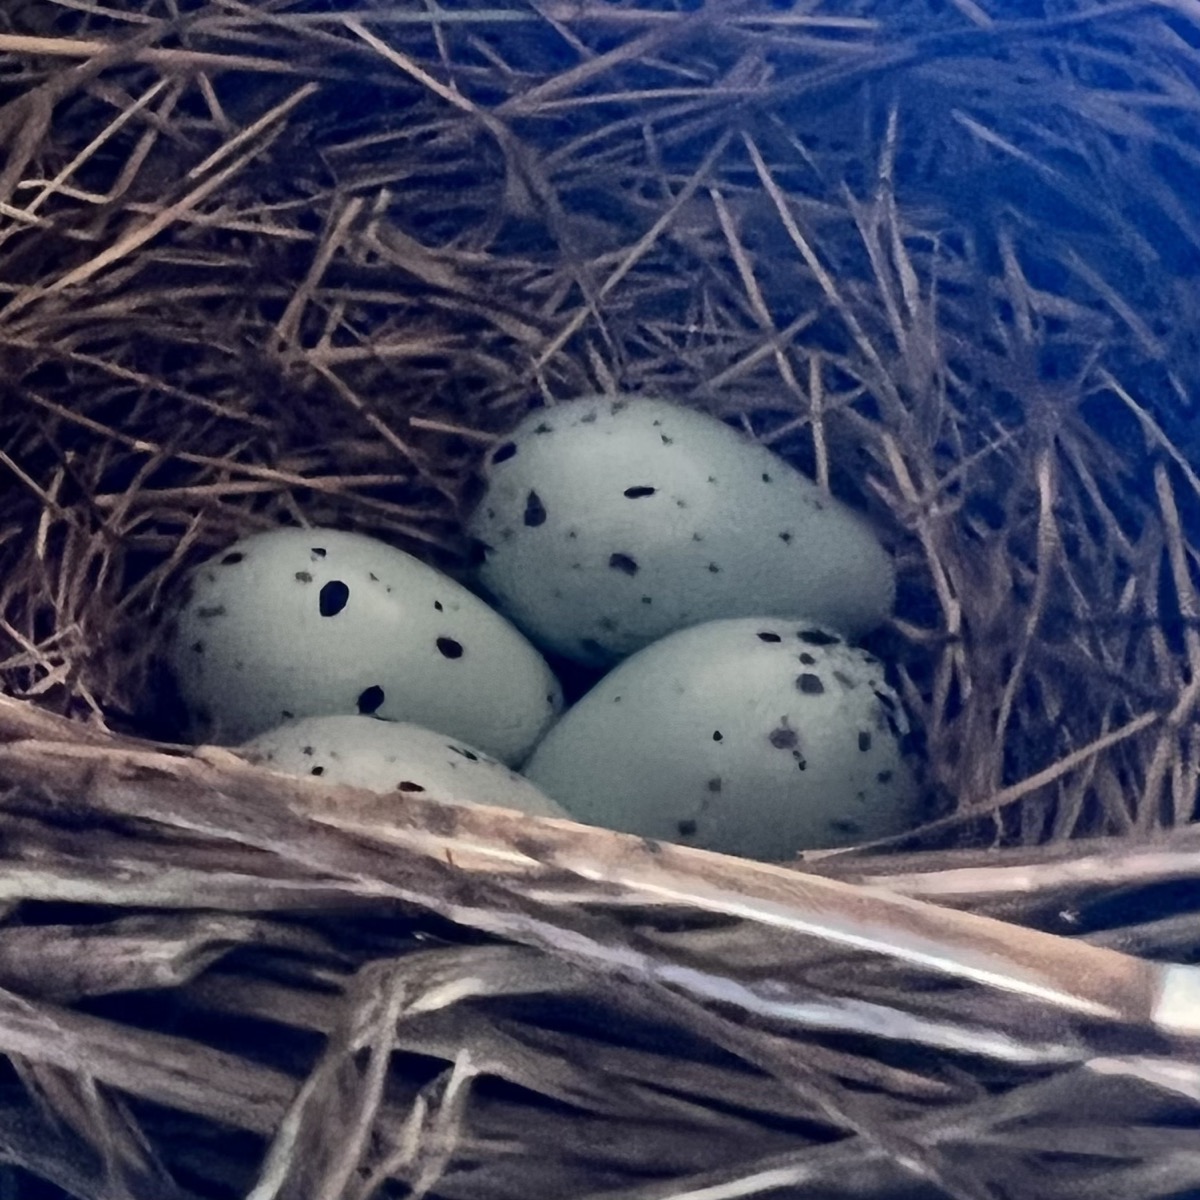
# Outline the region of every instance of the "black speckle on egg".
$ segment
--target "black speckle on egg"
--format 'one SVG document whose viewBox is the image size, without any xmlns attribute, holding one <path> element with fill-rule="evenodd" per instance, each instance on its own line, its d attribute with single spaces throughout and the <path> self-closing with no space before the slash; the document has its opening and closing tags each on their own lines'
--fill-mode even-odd
<svg viewBox="0 0 1200 1200">
<path fill-rule="evenodd" d="M 297 571 L 294 576 L 295 580 L 305 584 L 313 582 L 313 577 L 311 573 L 307 571 Z"/>
<path fill-rule="evenodd" d="M 772 482 L 772 478 L 770 474 L 766 472 L 763 472 L 761 477 L 762 481 L 768 484 Z"/>
<path fill-rule="evenodd" d="M 204 642 L 197 640 L 190 645 L 190 649 L 193 653 L 200 654 L 204 653 Z"/>
<path fill-rule="evenodd" d="M 470 761 L 475 762 L 479 761 L 478 755 L 468 749 L 452 744 L 448 744 L 448 748 L 453 752 Z"/>
<path fill-rule="evenodd" d="M 793 539 L 793 534 L 789 531 L 783 531 L 778 534 L 779 539 L 786 544 L 790 544 Z"/>
<path fill-rule="evenodd" d="M 591 424 L 596 422 L 598 418 L 598 413 L 593 410 L 585 414 L 579 418 L 579 424 Z"/>
<path fill-rule="evenodd" d="M 664 446 L 673 445 L 674 439 L 669 437 L 664 434 L 660 434 L 660 438 L 661 442 Z"/>
<path fill-rule="evenodd" d="M 703 535 L 699 532 L 694 532 L 691 539 L 695 542 L 703 542 Z"/>
<path fill-rule="evenodd" d="M 464 648 L 461 643 L 451 638 L 445 636 L 437 638 L 436 646 L 440 654 L 445 658 L 454 660 L 463 657 L 464 652 Z"/>
<path fill-rule="evenodd" d="M 839 670 L 833 670 L 833 677 L 847 690 L 854 690 L 857 686 L 856 681 L 851 677 L 845 673 Z"/>
<path fill-rule="evenodd" d="M 232 552 L 222 557 L 220 561 L 221 565 L 233 565 L 242 562 L 245 556 L 242 552 Z"/>
<path fill-rule="evenodd" d="M 803 652 L 798 655 L 798 661 L 805 665 L 816 665 L 817 660 L 811 653 Z"/>
<path fill-rule="evenodd" d="M 376 574 L 372 572 L 368 572 L 368 576 L 371 582 L 380 582 L 379 578 Z"/>
<path fill-rule="evenodd" d="M 630 486 L 624 490 L 623 495 L 627 498 L 633 499 L 642 498 L 654 495 L 657 489 L 655 487 L 646 485 Z"/>
<path fill-rule="evenodd" d="M 680 837 L 691 837 L 696 834 L 698 827 L 696 819 L 687 818 L 679 821 L 677 824 L 677 830 Z"/>
<path fill-rule="evenodd" d="M 553 432 L 553 428 L 548 422 L 542 422 L 534 428 L 534 433 L 538 435 L 544 435 Z"/>
<path fill-rule="evenodd" d="M 280 713 L 281 717 L 285 720 L 289 720 L 294 719 L 294 713 L 289 710 L 281 710 Z"/>
<path fill-rule="evenodd" d="M 408 793 L 417 793 L 424 792 L 426 789 L 418 783 L 411 781 L 405 780 L 398 783 L 397 790 Z"/>
<path fill-rule="evenodd" d="M 314 776 L 320 776 L 324 774 L 325 770 L 324 766 L 315 766 L 310 770 L 310 774 Z"/>
<path fill-rule="evenodd" d="M 807 768 L 807 761 L 801 752 L 797 749 L 792 751 L 792 756 L 797 764 L 797 768 L 801 771 L 805 771 Z"/>
<path fill-rule="evenodd" d="M 545 507 L 537 493 L 531 490 L 526 497 L 523 519 L 523 523 L 528 527 L 538 527 L 545 523 L 547 516 L 547 512 Z"/>
<path fill-rule="evenodd" d="M 372 715 L 383 705 L 385 698 L 385 693 L 383 688 L 377 685 L 372 685 L 363 690 L 358 697 L 357 702 L 358 712 L 363 715 Z"/>
<path fill-rule="evenodd" d="M 434 605 L 435 611 L 442 612 L 444 611 L 444 607 L 440 601 L 435 600 Z"/>
<path fill-rule="evenodd" d="M 711 475 L 707 477 L 707 482 L 710 484 L 716 484 L 718 481 L 716 476 Z"/>
<path fill-rule="evenodd" d="M 783 640 L 779 634 L 769 631 L 762 631 L 757 634 L 758 639 L 765 643 L 778 643 Z"/>
<path fill-rule="evenodd" d="M 314 754 L 314 747 L 311 745 L 305 745 L 302 749 L 302 755 L 310 757 Z"/>
<path fill-rule="evenodd" d="M 893 772 L 889 770 L 885 770 L 878 773 L 876 777 L 877 781 L 881 784 L 887 784 L 891 782 L 893 778 Z"/>
<path fill-rule="evenodd" d="M 518 453 L 518 447 L 513 441 L 507 441 L 498 446 L 492 456 L 492 463 L 497 464 L 502 463 L 511 459 Z"/>
<path fill-rule="evenodd" d="M 639 569 L 639 565 L 633 557 L 625 553 L 615 551 L 609 558 L 609 567 L 630 576 L 636 575 Z"/>
<path fill-rule="evenodd" d="M 204 606 L 198 608 L 196 614 L 198 619 L 213 619 L 225 615 L 227 609 L 222 605 Z"/>
<path fill-rule="evenodd" d="M 719 565 L 714 562 L 710 562 L 707 567 L 708 571 L 713 574 L 720 573 L 721 569 Z"/>
<path fill-rule="evenodd" d="M 350 592 L 348 586 L 341 580 L 332 580 L 323 585 L 319 594 L 319 612 L 322 617 L 332 617 L 341 612 L 347 604 Z"/>
<path fill-rule="evenodd" d="M 881 691 L 875 689 L 874 695 L 883 707 L 890 713 L 894 712 L 897 706 L 895 701 L 892 697 Z"/>
<path fill-rule="evenodd" d="M 324 559 L 327 555 L 327 550 L 322 547 L 310 547 L 310 553 L 313 559 Z"/>
<path fill-rule="evenodd" d="M 722 789 L 722 780 L 719 776 L 708 779 L 706 786 L 708 791 L 715 794 L 720 793 Z"/>
<path fill-rule="evenodd" d="M 797 637 L 806 644 L 820 646 L 828 646 L 840 644 L 841 639 L 824 631 L 817 629 L 804 629 L 797 631 Z"/>
<path fill-rule="evenodd" d="M 811 673 L 803 673 L 796 678 L 796 687 L 802 694 L 811 695 L 823 694 L 825 690 L 824 684 L 818 675 Z"/>
<path fill-rule="evenodd" d="M 778 749 L 793 750 L 798 744 L 798 736 L 795 730 L 789 728 L 784 724 L 769 733 L 768 740 L 773 747 Z"/>
<path fill-rule="evenodd" d="M 653 603 L 652 596 L 644 595 L 640 598 L 640 602 L 644 605 L 650 605 Z"/>
<path fill-rule="evenodd" d="M 718 730 L 714 730 L 712 736 L 712 740 L 719 743 L 723 741 L 723 734 Z"/>
<path fill-rule="evenodd" d="M 871 749 L 872 741 L 872 737 L 870 731 L 859 731 L 857 740 L 858 748 L 861 752 L 867 752 Z"/>
</svg>

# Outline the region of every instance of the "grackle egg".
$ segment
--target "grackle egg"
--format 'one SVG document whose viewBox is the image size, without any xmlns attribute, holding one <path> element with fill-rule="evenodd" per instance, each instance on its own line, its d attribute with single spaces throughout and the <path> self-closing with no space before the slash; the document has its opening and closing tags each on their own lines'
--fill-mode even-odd
<svg viewBox="0 0 1200 1200">
<path fill-rule="evenodd" d="M 890 614 L 896 588 L 893 561 L 866 520 L 766 448 L 711 415 L 647 397 L 596 396 L 539 410 L 524 419 L 488 456 L 485 492 L 468 525 L 482 552 L 479 580 L 506 614 L 537 643 L 569 659 L 604 667 L 680 628 L 722 618 L 803 613 L 854 638 L 882 623 Z"/>
<path fill-rule="evenodd" d="M 783 861 L 805 850 L 855 844 L 904 832 L 918 823 L 918 787 L 901 746 L 909 725 L 897 696 L 884 679 L 882 664 L 827 628 L 808 621 L 746 618 L 712 622 L 679 631 L 636 653 L 610 672 L 550 730 L 525 767 L 525 775 L 580 822 L 756 859 Z"/>
<path fill-rule="evenodd" d="M 456 581 L 399 549 L 366 535 L 332 530 L 286 528 L 255 534 L 227 548 L 194 571 L 168 641 L 168 658 L 198 739 L 234 745 L 291 718 L 336 713 L 414 722 L 468 742 L 512 765 L 521 762 L 562 708 L 561 688 L 545 660 L 510 623 Z"/>
<path fill-rule="evenodd" d="M 290 721 L 260 735 L 238 749 L 251 762 L 287 774 L 317 779 L 328 784 L 342 784 L 399 796 L 414 795 L 437 802 L 490 805 L 537 816 L 566 817 L 565 812 L 527 781 L 494 758 L 461 741 L 409 723 L 392 722 L 361 716 L 319 716 Z"/>
</svg>

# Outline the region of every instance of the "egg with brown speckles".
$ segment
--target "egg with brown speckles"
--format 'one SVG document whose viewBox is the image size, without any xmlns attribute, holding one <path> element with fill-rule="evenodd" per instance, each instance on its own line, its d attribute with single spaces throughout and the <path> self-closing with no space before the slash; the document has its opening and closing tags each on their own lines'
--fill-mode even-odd
<svg viewBox="0 0 1200 1200">
<path fill-rule="evenodd" d="M 826 627 L 806 621 L 744 618 L 712 622 L 678 631 L 630 657 L 601 680 L 544 738 L 524 770 L 527 777 L 581 822 L 760 860 L 783 861 L 804 850 L 853 844 L 901 833 L 919 823 L 919 788 L 901 745 L 909 728 L 906 715 L 879 662 Z"/>
<path fill-rule="evenodd" d="M 533 816 L 566 817 L 565 811 L 526 780 L 489 755 L 460 741 L 410 723 L 392 722 L 361 716 L 323 716 L 293 720 L 258 736 L 238 749 L 249 761 L 282 773 L 316 779 L 331 785 L 349 785 L 399 797 L 415 796 L 444 803 L 489 805 L 519 811 Z"/>
<path fill-rule="evenodd" d="M 716 619 L 801 612 L 854 638 L 882 623 L 891 611 L 895 590 L 894 563 L 866 519 L 757 442 L 709 414 L 648 397 L 594 396 L 539 410 L 524 419 L 489 455 L 485 468 L 487 489 L 468 526 L 482 553 L 480 581 L 507 615 L 537 643 L 575 661 L 606 666 L 680 628 Z"/>
<path fill-rule="evenodd" d="M 511 765 L 520 763 L 562 709 L 561 687 L 544 659 L 511 624 L 456 581 L 394 546 L 364 535 L 334 530 L 286 528 L 255 534 L 227 548 L 194 571 L 168 640 L 168 659 L 198 739 L 234 745 L 291 718 L 333 714 L 362 715 L 417 723 L 467 741 Z"/>
</svg>

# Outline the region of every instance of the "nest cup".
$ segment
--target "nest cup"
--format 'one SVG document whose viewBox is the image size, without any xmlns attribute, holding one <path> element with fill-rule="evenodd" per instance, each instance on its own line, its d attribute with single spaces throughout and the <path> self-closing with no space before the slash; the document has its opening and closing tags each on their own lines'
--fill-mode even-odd
<svg viewBox="0 0 1200 1200">
<path fill-rule="evenodd" d="M 1118 987 L 1150 961 L 1196 959 L 1197 629 L 1200 225 L 1199 22 L 1181 7 L 951 3 L 498 4 L 79 6 L 29 0 L 0 12 L 0 879 L 0 1192 L 23 1198 L 434 1196 L 443 1200 L 712 1197 L 1181 1197 L 1199 1194 L 1200 1057 L 1194 1040 L 1173 1041 Z M 617 391 L 662 396 L 738 425 L 871 518 L 897 559 L 895 619 L 871 637 L 918 730 L 931 819 L 908 838 L 776 869 L 562 825 L 316 788 L 250 767 L 225 750 L 189 748 L 156 652 L 188 569 L 243 535 L 291 523 L 369 532 L 469 581 L 464 519 L 479 493 L 482 456 L 534 405 Z"/>
</svg>

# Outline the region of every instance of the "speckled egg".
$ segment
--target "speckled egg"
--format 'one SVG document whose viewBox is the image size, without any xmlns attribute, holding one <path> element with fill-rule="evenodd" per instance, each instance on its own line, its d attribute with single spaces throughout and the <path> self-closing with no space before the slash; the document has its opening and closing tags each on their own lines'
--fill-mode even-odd
<svg viewBox="0 0 1200 1200">
<path fill-rule="evenodd" d="M 455 581 L 395 547 L 363 535 L 339 531 L 288 528 L 250 536 L 227 549 L 195 571 L 168 643 L 168 658 L 199 739 L 228 744 L 241 742 L 290 718 L 326 714 L 358 714 L 417 723 L 466 740 L 511 765 L 521 761 L 562 708 L 560 685 L 541 656 L 510 623 Z"/>
<path fill-rule="evenodd" d="M 386 794 L 415 795 L 440 802 L 492 805 L 537 816 L 566 817 L 564 811 L 529 782 L 492 757 L 456 739 L 408 723 L 390 722 L 362 716 L 321 716 L 290 721 L 251 740 L 238 750 L 250 761 L 287 774 L 320 779 L 323 783 L 355 786 Z"/>
<path fill-rule="evenodd" d="M 882 664 L 825 627 L 812 623 L 763 618 L 711 622 L 679 631 L 632 656 L 601 680 L 544 738 L 524 770 L 528 778 L 581 822 L 761 860 L 786 860 L 802 850 L 852 844 L 902 832 L 917 823 L 918 787 L 900 746 L 908 727 L 902 706 L 884 678 Z"/>
<path fill-rule="evenodd" d="M 539 644 L 576 661 L 605 666 L 677 629 L 718 618 L 801 612 L 854 638 L 880 624 L 889 615 L 896 590 L 893 562 L 866 520 L 764 447 L 714 417 L 653 398 L 591 397 L 534 412 L 493 450 L 486 465 L 486 491 L 468 526 L 484 553 L 479 579 L 501 608 Z"/>
</svg>

